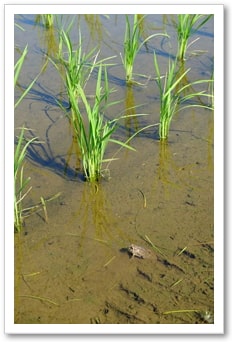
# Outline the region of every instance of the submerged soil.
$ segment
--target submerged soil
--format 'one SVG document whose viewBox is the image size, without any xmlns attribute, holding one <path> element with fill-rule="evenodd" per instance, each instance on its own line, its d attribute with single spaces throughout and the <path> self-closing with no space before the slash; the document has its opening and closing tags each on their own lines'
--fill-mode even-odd
<svg viewBox="0 0 232 342">
<path fill-rule="evenodd" d="M 130 143 L 137 151 L 121 149 L 117 154 L 118 159 L 107 165 L 100 183 L 92 185 L 84 181 L 81 173 L 78 150 L 67 119 L 54 100 L 62 95 L 65 100 L 64 89 L 54 68 L 48 64 L 47 69 L 15 113 L 15 128 L 25 123 L 32 129 L 31 134 L 39 137 L 43 144 L 34 145 L 28 151 L 25 175 L 30 175 L 32 190 L 25 200 L 25 207 L 32 206 L 40 200 L 41 196 L 45 199 L 60 192 L 59 197 L 47 203 L 47 220 L 43 209 L 28 217 L 21 232 L 15 235 L 15 323 L 22 324 L 199 324 L 213 323 L 214 291 L 214 276 L 213 253 L 214 231 L 213 146 L 213 111 L 200 109 L 183 110 L 173 119 L 168 143 L 158 142 L 157 126 L 144 131 L 136 136 Z M 135 113 L 149 113 L 149 117 L 124 120 L 114 136 L 124 141 L 143 125 L 158 122 L 159 114 L 158 92 L 151 79 L 146 87 L 138 86 L 126 87 L 121 65 L 109 69 L 110 83 L 118 88 L 116 98 L 123 98 L 124 102 L 111 109 L 110 118 L 131 106 L 143 103 L 142 110 L 137 108 Z M 15 44 L 23 47 L 26 40 L 35 42 L 30 54 L 34 56 L 33 62 L 29 57 L 22 74 L 23 85 L 36 73 L 34 67 L 43 64 L 42 51 L 45 47 L 40 35 L 48 36 L 48 32 L 36 26 L 29 35 L 16 33 Z M 202 33 L 200 43 L 207 51 L 199 56 L 189 58 L 186 63 L 192 65 L 192 80 L 210 72 L 213 48 L 212 25 L 210 21 L 206 26 L 206 34 Z M 112 19 L 100 18 L 104 27 L 102 37 L 97 31 L 100 43 L 105 42 L 103 53 L 117 49 L 122 52 L 124 29 L 120 28 L 121 45 L 112 39 L 114 30 L 119 29 L 123 16 L 116 16 Z M 133 243 L 153 251 L 158 258 L 131 258 L 126 249 Z M 138 57 L 138 65 L 147 72 L 151 65 L 152 53 L 142 51 Z M 17 16 L 15 20 L 28 29 L 35 16 Z M 115 144 L 106 149 L 108 159 L 119 149 Z M 164 21 L 162 16 L 153 16 L 157 27 L 162 27 Z M 83 23 L 83 33 L 87 32 L 88 20 L 81 19 Z M 159 44 L 164 62 L 169 60 Z M 173 36 L 174 28 L 170 23 L 168 27 Z M 111 19 L 115 24 L 110 26 Z"/>
</svg>

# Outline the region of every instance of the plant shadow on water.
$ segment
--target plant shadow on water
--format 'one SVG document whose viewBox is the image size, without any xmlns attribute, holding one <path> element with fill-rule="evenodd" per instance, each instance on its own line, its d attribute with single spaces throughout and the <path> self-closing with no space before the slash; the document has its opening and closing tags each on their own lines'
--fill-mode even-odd
<svg viewBox="0 0 232 342">
<path fill-rule="evenodd" d="M 114 100 L 122 99 L 122 105 L 104 115 L 108 121 L 124 112 L 125 116 L 117 125 L 118 129 L 114 137 L 124 141 L 139 132 L 130 143 L 138 152 L 120 151 L 119 159 L 111 164 L 111 179 L 103 179 L 98 183 L 88 184 L 82 176 L 80 151 L 69 120 L 60 109 L 58 99 L 63 107 L 68 108 L 68 98 L 63 96 L 64 85 L 57 82 L 54 76 L 54 68 L 49 68 L 28 94 L 29 110 L 25 107 L 27 127 L 37 128 L 36 134 L 43 143 L 28 147 L 31 175 L 50 170 L 48 180 L 44 183 L 44 178 L 37 177 L 35 191 L 59 187 L 63 197 L 49 206 L 49 221 L 45 224 L 37 214 L 28 218 L 24 229 L 15 238 L 15 324 L 136 324 L 206 324 L 213 323 L 213 181 L 213 154 L 212 149 L 213 133 L 213 120 L 207 111 L 187 111 L 177 115 L 173 121 L 168 142 L 159 142 L 159 132 L 156 126 L 140 131 L 145 126 L 159 121 L 158 93 L 155 89 L 154 78 L 150 78 L 145 87 L 127 86 L 121 64 L 108 68 L 109 83 L 117 88 L 119 93 Z M 106 19 L 95 17 L 82 18 L 94 40 L 104 41 L 103 56 L 110 46 L 123 48 L 123 44 L 102 33 L 104 25 L 110 25 Z M 138 55 L 138 65 L 147 66 L 145 73 L 152 67 L 153 51 L 161 58 L 162 72 L 168 59 L 172 59 L 173 53 L 166 50 L 167 46 L 163 40 L 160 45 L 154 47 L 151 40 Z M 148 258 L 129 257 L 128 247 L 133 243 L 141 250 L 152 250 L 162 262 Z M 49 32 L 40 27 L 39 44 L 44 47 L 35 51 L 45 51 L 40 60 L 46 59 L 46 52 L 55 56 L 56 45 L 49 53 Z M 198 68 L 205 69 L 200 56 L 194 72 L 198 78 Z M 111 158 L 117 151 L 117 147 L 110 147 L 106 157 Z M 124 30 L 120 27 L 115 37 L 123 36 Z M 94 70 L 91 76 L 95 83 L 98 70 Z M 97 23 L 99 31 L 93 32 L 93 23 Z M 152 114 L 140 117 L 139 111 Z M 40 39 L 44 31 L 46 39 Z M 31 129 L 31 138 L 36 136 Z M 90 94 L 94 86 L 90 84 Z M 208 73 L 207 56 L 205 60 Z M 185 62 L 191 64 L 193 59 Z M 166 27 L 164 21 L 160 25 Z M 53 91 L 51 84 L 56 86 Z"/>
<path fill-rule="evenodd" d="M 31 89 L 27 96 L 27 100 L 32 101 L 29 108 L 33 108 L 33 103 L 37 103 L 41 102 L 44 106 L 42 110 L 44 112 L 44 116 L 50 122 L 47 126 L 45 134 L 45 141 L 41 142 L 36 145 L 31 145 L 27 152 L 28 159 L 34 164 L 40 167 L 46 168 L 58 175 L 67 179 L 75 181 L 79 179 L 83 181 L 84 179 L 80 172 L 80 152 L 78 151 L 77 144 L 72 134 L 70 146 L 67 150 L 67 152 L 62 155 L 57 154 L 50 141 L 50 132 L 58 123 L 62 124 L 70 130 L 68 122 L 69 104 L 66 100 L 59 100 L 63 107 L 67 108 L 67 118 L 60 111 L 60 107 L 58 103 L 58 99 L 63 97 L 61 93 L 55 95 L 37 81 L 36 85 L 38 89 Z M 70 159 L 73 155 L 74 154 L 76 161 L 72 163 L 76 166 L 72 167 L 69 164 Z M 30 134 L 31 138 L 35 138 L 35 134 L 34 131 L 28 128 L 27 130 Z"/>
<path fill-rule="evenodd" d="M 54 155 L 53 151 L 51 147 L 49 138 L 48 137 L 49 130 L 53 124 L 51 124 L 47 129 L 46 135 L 47 137 L 47 141 L 33 146 L 32 145 L 28 148 L 27 155 L 28 159 L 33 163 L 40 167 L 42 167 L 50 170 L 56 174 L 67 179 L 74 181 L 79 179 L 83 181 L 85 179 L 81 175 L 75 168 L 70 167 L 67 161 L 69 158 L 68 152 L 66 156 L 58 155 Z M 34 132 L 28 130 L 31 132 L 31 136 L 34 136 Z M 72 155 L 72 148 L 71 153 Z"/>
</svg>

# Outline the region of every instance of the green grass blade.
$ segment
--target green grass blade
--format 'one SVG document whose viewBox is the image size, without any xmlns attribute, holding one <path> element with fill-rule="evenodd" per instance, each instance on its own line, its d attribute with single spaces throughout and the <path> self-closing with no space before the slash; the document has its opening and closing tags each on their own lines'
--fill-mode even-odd
<svg viewBox="0 0 232 342">
<path fill-rule="evenodd" d="M 18 80 L 18 78 L 22 68 L 24 62 L 27 54 L 28 52 L 28 46 L 27 44 L 21 56 L 15 64 L 14 69 L 14 86 L 15 86 Z"/>
</svg>

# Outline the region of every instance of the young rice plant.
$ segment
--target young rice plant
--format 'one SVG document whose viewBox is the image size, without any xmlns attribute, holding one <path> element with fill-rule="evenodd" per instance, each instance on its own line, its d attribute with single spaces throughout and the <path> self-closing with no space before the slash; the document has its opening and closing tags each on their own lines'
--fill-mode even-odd
<svg viewBox="0 0 232 342">
<path fill-rule="evenodd" d="M 167 38 L 167 34 L 165 34 L 159 33 L 150 35 L 147 37 L 141 42 L 140 43 L 141 31 L 140 33 L 141 29 L 140 30 L 142 20 L 144 20 L 144 16 L 143 16 L 139 18 L 138 14 L 135 14 L 133 24 L 131 28 L 131 26 L 128 15 L 126 15 L 126 27 L 124 39 L 124 55 L 122 59 L 122 56 L 121 56 L 126 75 L 126 82 L 129 83 L 133 83 L 133 71 L 135 59 L 137 55 L 141 48 L 147 41 L 156 36 L 166 36 Z"/>
<path fill-rule="evenodd" d="M 187 48 L 195 42 L 198 38 L 194 40 L 190 43 L 188 45 L 189 38 L 207 22 L 212 16 L 212 15 L 190 14 L 179 14 L 177 17 L 177 25 L 178 45 L 178 49 L 177 58 L 180 60 L 184 60 L 186 55 Z"/>
<path fill-rule="evenodd" d="M 24 135 L 24 128 L 23 126 L 19 137 L 14 155 L 14 223 L 15 231 L 20 231 L 22 227 L 23 221 L 23 206 L 22 202 L 31 189 L 31 188 L 26 189 L 29 182 L 31 178 L 24 179 L 24 170 L 23 165 L 26 154 L 26 149 L 36 138 L 29 140 L 23 147 Z M 21 70 L 27 54 L 28 50 L 27 46 L 26 46 L 17 62 L 15 63 L 14 70 L 14 87 L 16 86 Z M 37 77 L 26 89 L 15 103 L 15 108 L 16 108 L 32 87 L 35 82 Z"/>
<path fill-rule="evenodd" d="M 81 151 L 83 170 L 86 180 L 90 182 L 97 182 L 101 178 L 102 172 L 102 164 L 110 159 L 105 160 L 104 156 L 108 142 L 113 142 L 133 150 L 133 148 L 122 142 L 112 139 L 111 137 L 116 128 L 116 125 L 119 118 L 109 121 L 105 120 L 104 115 L 105 109 L 119 102 L 109 102 L 108 98 L 111 91 L 109 87 L 106 67 L 104 67 L 104 73 L 103 72 L 103 68 L 101 65 L 99 68 L 94 99 L 92 106 L 88 101 L 84 90 L 79 83 L 77 90 L 81 100 L 84 105 L 84 109 L 87 116 L 87 126 L 85 123 L 84 116 L 80 103 L 76 101 L 75 92 L 70 93 L 71 112 L 71 120 L 77 139 Z M 102 86 L 102 73 L 104 76 L 104 89 Z"/>
<path fill-rule="evenodd" d="M 193 86 L 205 83 L 208 85 L 213 80 L 200 80 L 189 83 L 186 85 L 181 85 L 181 81 L 190 70 L 190 68 L 180 74 L 177 65 L 177 61 L 169 61 L 168 71 L 166 72 L 165 77 L 161 76 L 159 65 L 155 53 L 154 56 L 154 65 L 157 76 L 156 81 L 159 90 L 160 96 L 160 115 L 159 134 L 160 140 L 167 140 L 169 133 L 170 125 L 173 117 L 178 110 L 181 104 L 186 103 L 185 106 L 180 107 L 180 110 L 191 107 L 197 107 L 213 109 L 206 105 L 199 103 L 190 103 L 189 101 L 198 96 L 212 97 L 212 95 L 204 92 L 206 91 L 196 91 L 192 90 Z M 188 92 L 185 96 L 184 94 L 188 91 Z"/>
<path fill-rule="evenodd" d="M 27 187 L 30 180 L 30 177 L 24 178 L 24 163 L 28 146 L 32 143 L 37 139 L 36 137 L 29 140 L 24 145 L 24 133 L 25 129 L 24 126 L 21 130 L 18 140 L 14 156 L 14 223 L 15 231 L 19 232 L 23 225 L 23 200 L 28 194 L 32 187 Z"/>
<path fill-rule="evenodd" d="M 114 56 L 103 59 L 104 60 L 97 61 L 98 56 L 100 51 L 96 53 L 96 48 L 94 48 L 87 53 L 83 52 L 83 45 L 81 33 L 79 30 L 79 43 L 77 49 L 75 50 L 71 39 L 69 33 L 71 26 L 65 31 L 62 29 L 59 33 L 60 38 L 59 41 L 58 63 L 52 60 L 51 61 L 60 74 L 66 86 L 70 104 L 71 105 L 70 97 L 75 96 L 77 102 L 79 98 L 79 88 L 84 89 L 94 69 L 107 60 L 114 58 Z M 64 67 L 65 71 L 65 77 L 63 77 L 63 74 L 59 67 L 59 62 Z"/>
<path fill-rule="evenodd" d="M 17 233 L 22 229 L 25 216 L 29 216 L 30 212 L 38 209 L 42 206 L 45 213 L 45 217 L 47 217 L 46 205 L 46 201 L 49 201 L 58 196 L 59 194 L 45 201 L 41 196 L 41 203 L 32 207 L 28 208 L 24 208 L 23 201 L 26 197 L 30 191 L 32 187 L 29 187 L 30 177 L 24 178 L 24 165 L 28 147 L 36 141 L 38 137 L 34 137 L 30 139 L 26 139 L 24 135 L 26 128 L 23 126 L 21 129 L 14 154 L 14 229 Z M 28 52 L 27 46 L 26 46 L 17 62 L 15 63 L 14 70 L 14 88 L 17 84 L 18 78 L 20 74 L 22 67 Z M 30 90 L 38 78 L 41 73 L 44 69 L 44 65 L 40 72 L 34 79 L 27 87 L 23 92 L 15 104 L 15 108 L 17 107 Z"/>
</svg>

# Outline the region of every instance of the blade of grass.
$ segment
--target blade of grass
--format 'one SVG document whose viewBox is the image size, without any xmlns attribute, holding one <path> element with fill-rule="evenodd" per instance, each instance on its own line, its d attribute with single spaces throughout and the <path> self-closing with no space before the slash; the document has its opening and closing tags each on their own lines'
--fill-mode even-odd
<svg viewBox="0 0 232 342">
<path fill-rule="evenodd" d="M 189 48 L 197 39 L 196 39 L 188 45 L 189 38 L 201 28 L 212 16 L 212 15 L 190 14 L 179 14 L 181 15 L 177 15 L 177 24 L 176 24 L 178 39 L 178 48 L 177 59 L 182 60 L 184 60 L 186 55 L 187 48 Z"/>
<path fill-rule="evenodd" d="M 123 57 L 121 56 L 122 61 L 126 75 L 126 81 L 128 84 L 133 83 L 138 83 L 132 80 L 134 64 L 135 63 L 135 59 L 142 47 L 146 42 L 155 37 L 160 36 L 168 37 L 168 35 L 164 33 L 160 33 L 152 34 L 147 37 L 140 43 L 141 31 L 140 27 L 141 27 L 140 23 L 144 20 L 145 16 L 140 17 L 140 19 L 138 19 L 138 15 L 136 13 L 133 18 L 133 24 L 131 25 L 129 20 L 129 16 L 127 14 L 126 17 L 126 26 L 124 40 L 124 55 Z"/>
<path fill-rule="evenodd" d="M 166 311 L 162 313 L 165 315 L 179 313 L 183 313 L 196 312 L 200 312 L 203 310 L 199 309 L 181 309 L 183 310 L 179 309 L 181 310 L 176 310 Z"/>
<path fill-rule="evenodd" d="M 59 304 L 52 300 L 48 298 L 38 296 L 30 295 L 20 295 L 20 297 L 29 298 L 39 300 L 43 302 L 49 302 L 47 303 L 52 304 L 56 306 L 59 306 Z"/>
<path fill-rule="evenodd" d="M 193 86 L 197 85 L 201 85 L 205 83 L 209 84 L 212 80 L 199 80 L 191 82 L 186 85 L 181 86 L 182 81 L 190 70 L 190 68 L 180 73 L 180 71 L 178 67 L 177 60 L 173 61 L 169 61 L 168 71 L 166 73 L 165 77 L 161 76 L 160 70 L 157 58 L 154 52 L 154 66 L 157 76 L 155 81 L 158 86 L 160 97 L 160 119 L 159 134 L 160 140 L 167 140 L 169 133 L 170 125 L 173 117 L 178 110 L 182 110 L 190 107 L 209 108 L 207 104 L 199 103 L 191 103 L 181 107 L 179 106 L 188 102 L 194 98 L 209 97 L 213 95 L 208 94 L 204 91 L 194 91 Z M 187 92 L 188 89 L 189 93 L 185 95 L 181 95 Z"/>
<path fill-rule="evenodd" d="M 145 235 L 145 240 L 151 245 L 154 250 L 159 251 L 157 252 L 166 258 L 166 255 L 163 253 L 162 252 L 158 247 L 154 245 L 147 235 Z"/>
</svg>

